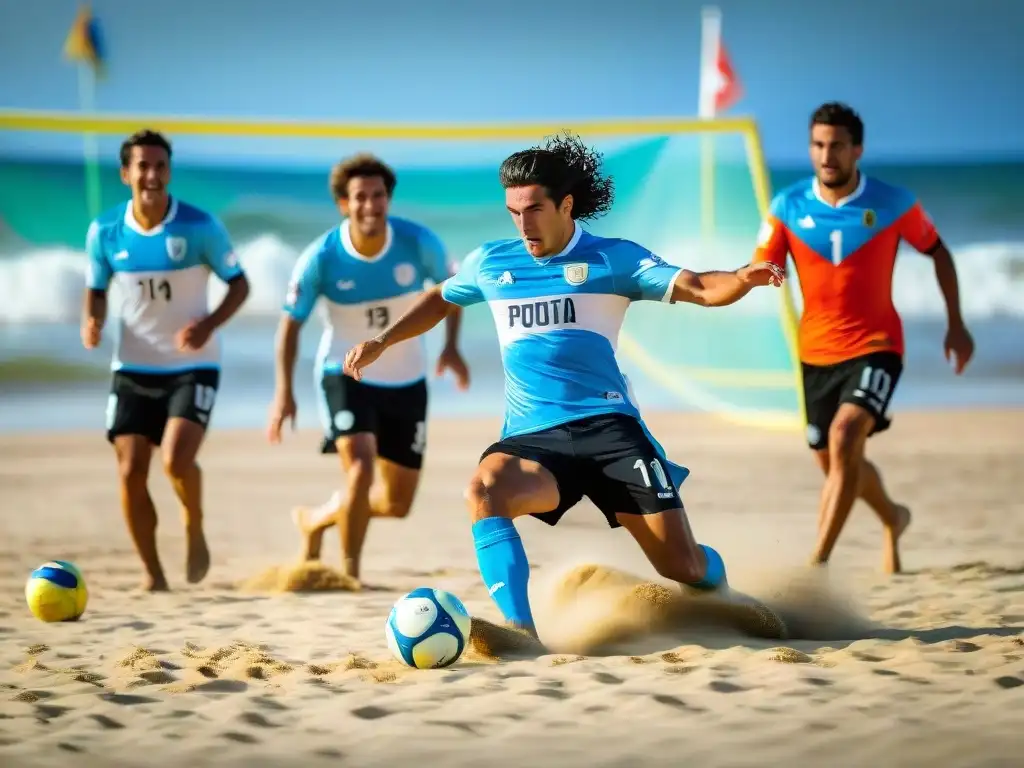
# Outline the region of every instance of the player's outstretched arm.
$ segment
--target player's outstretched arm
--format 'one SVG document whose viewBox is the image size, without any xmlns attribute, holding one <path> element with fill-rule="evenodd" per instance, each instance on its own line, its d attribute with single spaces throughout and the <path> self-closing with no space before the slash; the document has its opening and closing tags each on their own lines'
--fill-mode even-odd
<svg viewBox="0 0 1024 768">
<path fill-rule="evenodd" d="M 740 300 L 753 288 L 761 286 L 781 286 L 784 276 L 784 270 L 772 262 L 758 262 L 730 272 L 716 271 L 697 273 L 684 269 L 679 271 L 673 283 L 671 298 L 672 302 L 685 302 L 707 307 L 718 307 L 730 305 Z"/>
<path fill-rule="evenodd" d="M 447 301 L 442 295 L 442 286 L 435 285 L 423 293 L 413 306 L 390 326 L 376 337 L 358 345 L 348 352 L 345 359 L 344 372 L 358 381 L 361 377 L 361 370 L 372 363 L 391 345 L 422 335 L 435 327 L 455 309 L 455 305 Z"/>
</svg>

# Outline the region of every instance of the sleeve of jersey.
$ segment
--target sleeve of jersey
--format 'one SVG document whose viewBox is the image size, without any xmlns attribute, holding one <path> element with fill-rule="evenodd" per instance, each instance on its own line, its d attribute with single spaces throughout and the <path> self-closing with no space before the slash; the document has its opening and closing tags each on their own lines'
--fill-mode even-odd
<svg viewBox="0 0 1024 768">
<path fill-rule="evenodd" d="M 455 274 L 447 279 L 442 284 L 442 297 L 447 301 L 458 306 L 465 307 L 481 302 L 485 299 L 479 286 L 479 266 L 483 253 L 482 249 L 478 248 L 467 256 L 461 263 Z"/>
<path fill-rule="evenodd" d="M 670 301 L 676 276 L 681 272 L 682 268 L 665 262 L 662 258 L 639 245 L 624 240 L 614 254 L 613 267 L 617 273 L 617 286 L 621 294 L 632 300 Z"/>
<path fill-rule="evenodd" d="M 441 284 L 455 272 L 449 265 L 445 248 L 439 237 L 434 233 L 428 230 L 422 230 L 420 237 L 420 243 L 424 274 L 436 284 Z"/>
<path fill-rule="evenodd" d="M 224 225 L 212 216 L 205 227 L 204 257 L 211 270 L 223 281 L 228 282 L 243 274 L 243 270 L 240 264 L 229 235 Z"/>
<path fill-rule="evenodd" d="M 905 240 L 916 250 L 921 253 L 931 253 L 939 242 L 940 237 L 932 221 L 920 203 L 915 201 L 913 205 L 900 219 L 900 235 Z"/>
<path fill-rule="evenodd" d="M 102 240 L 98 224 L 94 220 L 89 227 L 86 238 L 86 250 L 88 259 L 87 282 L 87 287 L 92 290 L 107 290 L 112 276 L 112 270 L 109 262 L 103 251 Z"/>
<path fill-rule="evenodd" d="M 289 283 L 283 308 L 286 313 L 299 322 L 305 322 L 312 312 L 320 293 L 319 259 L 321 251 L 319 241 L 310 246 L 301 254 L 294 267 Z"/>
<path fill-rule="evenodd" d="M 772 201 L 768 215 L 764 218 L 758 232 L 753 262 L 772 262 L 781 268 L 785 268 L 789 249 L 784 220 L 785 198 L 779 194 Z"/>
</svg>

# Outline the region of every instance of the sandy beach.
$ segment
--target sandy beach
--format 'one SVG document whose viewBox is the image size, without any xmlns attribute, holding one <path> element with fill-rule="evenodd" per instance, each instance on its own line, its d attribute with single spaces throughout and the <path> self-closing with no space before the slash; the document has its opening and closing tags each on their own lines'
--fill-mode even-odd
<svg viewBox="0 0 1024 768">
<path fill-rule="evenodd" d="M 382 628 L 392 601 L 416 586 L 438 586 L 459 595 L 474 616 L 500 618 L 479 579 L 461 492 L 479 453 L 498 434 L 497 420 L 434 420 L 430 426 L 424 481 L 411 518 L 371 525 L 362 590 L 295 594 L 255 589 L 269 568 L 295 566 L 299 546 L 287 511 L 326 499 L 340 481 L 333 457 L 318 456 L 316 432 L 289 433 L 284 446 L 270 447 L 258 431 L 213 431 L 204 450 L 207 531 L 215 563 L 203 585 L 184 585 L 181 519 L 167 482 L 155 465 L 151 487 L 161 518 L 161 551 L 173 592 L 161 596 L 139 593 L 140 569 L 119 514 L 112 453 L 100 433 L 0 435 L 0 764 L 7 766 L 554 766 L 1019 766 L 1024 679 L 1024 410 L 897 413 L 892 431 L 873 439 L 869 451 L 882 467 L 893 496 L 911 506 L 916 518 L 904 539 L 902 576 L 880 574 L 880 526 L 865 505 L 857 505 L 829 570 L 812 572 L 802 567 L 814 537 L 820 477 L 799 434 L 757 433 L 697 415 L 647 415 L 670 455 L 693 470 L 682 492 L 699 539 L 717 547 L 727 559 L 732 586 L 759 597 L 788 619 L 793 636 L 782 640 L 750 637 L 737 630 L 681 621 L 602 644 L 602 635 L 652 620 L 630 613 L 629 590 L 577 590 L 564 580 L 567 569 L 585 562 L 621 569 L 644 581 L 653 576 L 627 533 L 609 530 L 589 504 L 580 505 L 555 529 L 529 519 L 518 525 L 534 567 L 532 587 L 546 653 L 529 659 L 496 658 L 473 652 L 445 671 L 408 671 L 389 658 Z M 31 617 L 23 601 L 23 582 L 33 566 L 52 558 L 72 560 L 83 570 L 91 592 L 88 610 L 80 622 L 47 626 Z M 338 564 L 337 534 L 330 532 L 324 550 L 328 565 Z"/>
</svg>

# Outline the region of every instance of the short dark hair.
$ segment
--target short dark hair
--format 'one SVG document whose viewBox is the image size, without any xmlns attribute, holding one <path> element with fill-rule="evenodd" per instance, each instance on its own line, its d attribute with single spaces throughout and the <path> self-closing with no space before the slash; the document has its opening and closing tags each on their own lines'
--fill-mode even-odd
<svg viewBox="0 0 1024 768">
<path fill-rule="evenodd" d="M 171 142 L 159 132 L 148 129 L 141 129 L 131 135 L 122 142 L 120 149 L 120 161 L 122 167 L 126 167 L 131 163 L 132 148 L 137 147 L 158 147 L 164 149 L 170 159 L 172 152 Z"/>
<path fill-rule="evenodd" d="M 542 186 L 557 206 L 570 194 L 573 198 L 572 219 L 583 220 L 597 218 L 610 210 L 614 196 L 613 178 L 601 174 L 602 155 L 584 144 L 578 136 L 566 131 L 561 134 L 546 138 L 544 144 L 514 153 L 502 162 L 498 175 L 503 188 L 538 185 Z"/>
<path fill-rule="evenodd" d="M 849 106 L 840 102 L 828 102 L 818 107 L 811 116 L 810 125 L 811 130 L 816 124 L 847 128 L 854 146 L 862 146 L 864 137 L 864 124 L 858 113 Z"/>
<path fill-rule="evenodd" d="M 397 183 L 396 173 L 384 162 L 370 153 L 360 153 L 344 159 L 332 168 L 329 179 L 329 186 L 335 201 L 347 198 L 349 181 L 354 178 L 380 177 L 384 183 L 388 196 L 391 197 Z"/>
</svg>

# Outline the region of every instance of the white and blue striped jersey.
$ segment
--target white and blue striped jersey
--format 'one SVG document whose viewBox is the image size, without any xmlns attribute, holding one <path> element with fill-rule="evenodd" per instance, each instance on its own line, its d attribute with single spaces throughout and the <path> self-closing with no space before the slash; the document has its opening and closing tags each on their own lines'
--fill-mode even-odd
<svg viewBox="0 0 1024 768">
<path fill-rule="evenodd" d="M 325 327 L 317 353 L 317 376 L 341 372 L 346 354 L 351 348 L 382 331 L 409 309 L 423 291 L 425 282 L 442 283 L 451 273 L 444 248 L 439 238 L 426 227 L 401 218 L 389 217 L 385 244 L 380 252 L 368 257 L 359 253 L 352 243 L 349 219 L 328 231 L 307 247 L 295 265 L 283 310 L 299 322 L 306 322 L 321 296 L 320 313 Z M 386 386 L 403 386 L 422 380 L 426 374 L 425 338 L 408 339 L 389 347 L 363 375 L 364 383 Z"/>
<path fill-rule="evenodd" d="M 674 279 L 680 270 L 634 242 L 593 236 L 578 226 L 563 252 L 539 260 L 527 253 L 520 239 L 488 242 L 470 254 L 455 275 L 443 283 L 442 296 L 448 301 L 463 307 L 486 301 L 494 317 L 504 365 L 506 406 L 502 437 L 526 434 L 599 414 L 620 413 L 641 417 L 614 354 L 627 307 L 636 300 L 670 301 Z"/>
<path fill-rule="evenodd" d="M 208 298 L 209 276 L 211 272 L 226 282 L 243 274 L 228 234 L 220 222 L 211 214 L 172 198 L 165 219 L 148 232 L 135 219 L 130 201 L 119 205 L 102 214 L 91 223 L 86 240 L 88 263 L 87 287 L 96 290 L 105 290 L 116 284 L 119 306 L 112 307 L 117 323 L 112 369 L 141 373 L 171 373 L 200 368 L 220 368 L 219 342 L 215 333 L 201 350 L 180 352 L 175 341 L 176 334 L 190 323 L 209 314 Z"/>
</svg>

